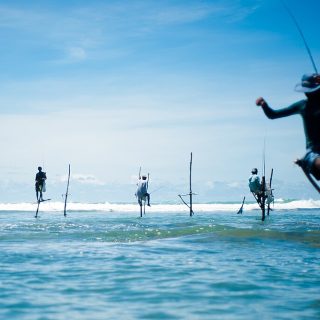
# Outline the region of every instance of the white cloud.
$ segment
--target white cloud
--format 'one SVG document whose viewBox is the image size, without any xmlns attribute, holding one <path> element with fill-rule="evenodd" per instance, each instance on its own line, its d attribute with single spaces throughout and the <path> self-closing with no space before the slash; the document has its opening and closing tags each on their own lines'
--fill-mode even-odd
<svg viewBox="0 0 320 320">
<path fill-rule="evenodd" d="M 150 16 L 150 20 L 159 24 L 175 24 L 188 23 L 200 20 L 207 17 L 214 11 L 221 11 L 217 8 L 213 9 L 206 6 L 179 6 L 181 7 L 175 6 L 177 7 L 172 7 L 160 8 L 155 14 Z"/>
<path fill-rule="evenodd" d="M 85 50 L 83 48 L 79 47 L 72 47 L 68 49 L 68 52 L 70 59 L 74 60 L 79 61 L 86 59 L 87 55 Z"/>
<path fill-rule="evenodd" d="M 45 21 L 45 19 L 44 15 L 40 12 L 29 10 L 25 10 L 2 5 L 1 7 L 0 5 L 0 26 L 12 28 L 26 28 L 30 26 L 40 22 L 41 21 Z"/>
<path fill-rule="evenodd" d="M 75 173 L 70 175 L 70 183 L 73 182 L 77 182 L 81 184 L 93 185 L 98 186 L 105 186 L 106 184 L 105 182 L 100 179 L 98 179 L 95 175 L 91 174 Z M 51 182 L 55 184 L 60 183 L 66 183 L 68 179 L 68 175 L 66 173 L 65 175 L 60 175 L 55 177 L 57 178 L 50 179 Z"/>
<path fill-rule="evenodd" d="M 71 175 L 71 179 L 74 181 L 76 181 L 82 184 L 100 185 L 101 186 L 105 185 L 106 183 L 100 180 L 95 176 L 90 174 L 83 174 L 79 173 L 81 174 L 73 174 Z"/>
<path fill-rule="evenodd" d="M 88 59 L 88 49 L 83 47 L 77 46 L 72 46 L 62 49 L 64 54 L 60 58 L 52 60 L 51 62 L 55 64 L 70 64 L 82 62 Z"/>
<path fill-rule="evenodd" d="M 236 188 L 240 187 L 240 183 L 238 182 L 231 182 L 226 185 L 231 188 Z"/>
<path fill-rule="evenodd" d="M 214 189 L 215 187 L 215 182 L 211 181 L 207 181 L 205 184 L 205 186 L 209 188 L 210 189 Z"/>
</svg>

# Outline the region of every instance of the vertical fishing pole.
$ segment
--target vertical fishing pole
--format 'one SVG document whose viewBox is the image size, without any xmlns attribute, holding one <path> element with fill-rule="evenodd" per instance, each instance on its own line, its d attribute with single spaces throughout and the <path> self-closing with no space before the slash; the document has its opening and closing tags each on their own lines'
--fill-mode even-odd
<svg viewBox="0 0 320 320">
<path fill-rule="evenodd" d="M 146 185 L 146 189 L 148 192 L 148 188 L 149 182 L 150 174 L 148 173 Z M 143 212 L 145 216 L 145 210 L 146 202 L 146 198 L 144 198 L 143 208 Z"/>
<path fill-rule="evenodd" d="M 269 216 L 270 210 L 271 209 L 270 206 L 271 202 L 275 201 L 274 200 L 273 194 L 272 189 L 273 191 L 272 186 L 273 172 L 273 168 L 272 168 L 269 181 L 269 190 L 267 195 L 268 199 L 267 215 Z"/>
<path fill-rule="evenodd" d="M 263 173 L 263 176 L 265 176 L 265 155 L 266 143 L 266 139 L 264 136 L 263 151 L 263 156 L 262 163 L 263 171 L 262 169 Z"/>
<path fill-rule="evenodd" d="M 69 187 L 70 175 L 70 165 L 69 163 L 68 170 L 68 176 L 67 183 L 67 187 L 65 195 L 64 208 L 64 214 L 65 218 L 67 216 L 66 209 L 67 205 L 68 191 Z"/>
<path fill-rule="evenodd" d="M 179 197 L 184 204 L 188 207 L 190 212 L 190 216 L 194 215 L 193 208 L 192 210 L 193 201 L 192 196 L 195 195 L 192 191 L 192 151 L 191 154 L 190 160 L 189 173 L 189 193 L 185 194 L 178 194 Z M 189 205 L 183 198 L 183 197 L 187 197 L 185 196 L 189 196 Z"/>
<path fill-rule="evenodd" d="M 261 200 L 262 218 L 262 221 L 266 220 L 265 219 L 265 208 L 266 192 L 266 188 L 265 171 L 265 139 L 264 137 L 263 152 L 263 173 L 261 181 L 261 191 L 262 195 Z"/>
<path fill-rule="evenodd" d="M 192 153 L 191 151 L 190 164 L 190 170 L 189 179 L 189 183 L 190 191 L 189 189 L 190 202 L 189 207 L 190 205 L 190 215 L 191 217 L 194 213 L 193 212 L 192 205 L 193 201 L 192 196 L 193 192 L 192 194 Z"/>
<path fill-rule="evenodd" d="M 308 54 L 311 61 L 313 67 L 315 71 L 315 73 L 318 73 L 318 71 L 314 60 L 312 54 L 305 37 L 299 24 L 297 20 L 290 9 L 287 5 L 284 0 L 281 0 L 281 2 L 284 7 L 289 15 L 292 19 L 302 39 Z"/>
<path fill-rule="evenodd" d="M 40 203 L 42 201 L 38 200 L 37 203 L 37 208 L 35 218 L 38 218 L 38 215 Z"/>
<path fill-rule="evenodd" d="M 137 192 L 137 196 L 140 209 L 140 217 L 142 217 L 142 200 L 140 201 L 138 193 Z M 141 178 L 141 165 L 139 169 L 138 180 L 138 187 L 139 189 L 139 185 Z"/>
<path fill-rule="evenodd" d="M 137 186 L 138 184 L 138 189 L 136 194 L 138 201 L 138 202 L 140 209 L 140 217 L 142 217 L 145 212 L 145 199 L 144 201 L 142 195 L 140 199 L 138 192 L 142 177 L 141 176 L 141 167 L 140 165 L 138 177 L 139 179 Z M 147 182 L 147 189 L 148 187 L 148 181 Z M 149 179 L 149 173 L 148 175 L 148 179 Z"/>
</svg>

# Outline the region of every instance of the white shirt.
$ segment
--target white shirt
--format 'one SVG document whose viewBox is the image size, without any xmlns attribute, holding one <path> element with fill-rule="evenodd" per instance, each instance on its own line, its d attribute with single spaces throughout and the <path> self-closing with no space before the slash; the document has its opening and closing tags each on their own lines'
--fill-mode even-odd
<svg viewBox="0 0 320 320">
<path fill-rule="evenodd" d="M 259 176 L 255 174 L 252 174 L 249 178 L 249 185 L 248 183 L 250 191 L 256 193 L 261 190 L 261 185 Z"/>
<path fill-rule="evenodd" d="M 146 180 L 139 179 L 138 184 L 136 185 L 138 185 L 136 193 L 137 197 L 141 199 L 147 192 L 148 186 L 148 182 L 147 178 Z"/>
</svg>

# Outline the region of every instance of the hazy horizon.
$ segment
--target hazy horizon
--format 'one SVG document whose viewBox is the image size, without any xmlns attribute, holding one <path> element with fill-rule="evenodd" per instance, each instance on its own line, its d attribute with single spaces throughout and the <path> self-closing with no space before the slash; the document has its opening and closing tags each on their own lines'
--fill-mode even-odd
<svg viewBox="0 0 320 320">
<path fill-rule="evenodd" d="M 190 151 L 194 154 L 193 172 L 194 190 L 204 202 L 242 199 L 244 195 L 250 196 L 246 181 L 253 167 L 261 168 L 265 141 L 267 176 L 274 167 L 274 185 L 276 198 L 306 199 L 319 197 L 300 170 L 292 161 L 305 154 L 305 142 L 301 118 L 296 116 L 272 121 L 266 118 L 262 111 L 255 106 L 255 98 L 263 95 L 273 108 L 286 106 L 305 97 L 292 89 L 304 73 L 314 72 L 299 34 L 280 1 L 243 0 L 191 1 L 97 1 L 52 1 L 40 2 L 32 0 L 27 2 L 3 0 L 0 5 L 0 34 L 2 39 L 1 54 L 0 120 L 1 134 L 0 147 L 3 152 L 0 161 L 0 201 L 31 201 L 35 200 L 34 177 L 40 164 L 48 174 L 48 196 L 58 199 L 65 190 L 65 179 L 69 162 L 72 172 L 70 191 L 74 201 L 134 201 L 135 184 L 140 166 L 151 175 L 150 190 L 160 188 L 153 196 L 154 201 L 175 201 L 178 193 L 188 192 L 188 175 Z M 320 61 L 320 46 L 314 26 L 320 7 L 320 2 L 312 0 L 307 5 L 295 0 L 288 3 L 304 31 L 316 62 Z"/>
</svg>

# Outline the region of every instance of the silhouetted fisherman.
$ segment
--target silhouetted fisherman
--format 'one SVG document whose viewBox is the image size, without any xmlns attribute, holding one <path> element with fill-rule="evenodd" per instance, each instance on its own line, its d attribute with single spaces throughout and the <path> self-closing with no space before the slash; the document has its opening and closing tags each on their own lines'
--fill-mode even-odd
<svg viewBox="0 0 320 320">
<path fill-rule="evenodd" d="M 308 98 L 295 103 L 286 108 L 277 110 L 273 110 L 262 97 L 258 98 L 256 101 L 256 106 L 261 106 L 264 112 L 269 119 L 273 119 L 290 116 L 295 114 L 299 114 L 302 116 L 306 141 L 306 147 L 307 151 L 304 157 L 301 159 L 296 160 L 296 163 L 302 167 L 307 173 L 311 174 L 318 180 L 320 180 L 320 74 L 316 73 L 311 74 L 304 74 L 300 83 L 296 85 L 295 90 L 299 92 L 303 92 L 306 96 Z"/>
<path fill-rule="evenodd" d="M 36 174 L 35 181 L 35 186 L 37 201 L 43 201 L 43 192 L 45 192 L 45 180 L 47 179 L 46 174 L 46 173 L 42 171 L 42 167 L 38 167 L 38 171 L 40 171 Z"/>
</svg>

